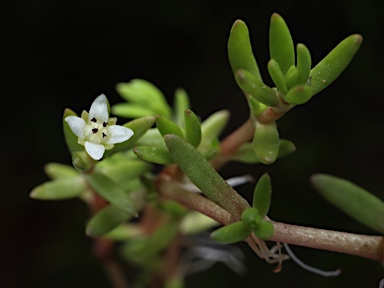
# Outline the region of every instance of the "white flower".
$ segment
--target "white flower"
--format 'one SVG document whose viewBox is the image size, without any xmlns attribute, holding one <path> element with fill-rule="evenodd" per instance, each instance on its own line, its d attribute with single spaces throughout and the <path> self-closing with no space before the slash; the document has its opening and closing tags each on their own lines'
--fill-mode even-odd
<svg viewBox="0 0 384 288">
<path fill-rule="evenodd" d="M 85 146 L 85 148 L 90 157 L 96 160 L 101 159 L 105 151 L 113 148 L 114 144 L 123 142 L 131 138 L 134 133 L 132 130 L 123 126 L 116 125 L 116 118 L 109 118 L 107 99 L 105 95 L 102 94 L 96 98 L 92 104 L 89 112 L 83 111 L 81 118 L 76 116 L 67 116 L 65 119 L 73 133 L 78 137 L 78 143 Z"/>
</svg>

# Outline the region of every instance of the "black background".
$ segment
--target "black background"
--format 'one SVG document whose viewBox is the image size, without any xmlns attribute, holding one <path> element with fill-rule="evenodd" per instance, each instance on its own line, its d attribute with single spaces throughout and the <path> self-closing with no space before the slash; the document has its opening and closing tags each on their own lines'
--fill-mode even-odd
<svg viewBox="0 0 384 288">
<path fill-rule="evenodd" d="M 233 117 L 224 134 L 228 134 L 244 121 L 248 114 L 246 103 L 232 76 L 226 54 L 226 44 L 229 31 L 234 20 L 241 18 L 248 24 L 255 53 L 265 80 L 271 83 L 267 75 L 269 16 L 278 11 L 289 24 L 295 42 L 302 42 L 309 46 L 315 64 L 344 38 L 354 32 L 364 35 L 364 43 L 350 66 L 337 81 L 305 105 L 292 110 L 278 123 L 281 136 L 294 142 L 298 148 L 295 153 L 271 166 L 230 165 L 222 171 L 225 177 L 249 173 L 257 177 L 267 170 L 272 177 L 274 192 L 270 216 L 274 219 L 296 224 L 361 233 L 374 234 L 371 230 L 357 223 L 325 202 L 309 185 L 309 176 L 318 172 L 324 172 L 350 179 L 382 198 L 382 165 L 384 140 L 382 134 L 384 94 L 381 89 L 383 81 L 383 6 L 380 1 L 301 1 L 238 1 L 221 4 L 210 1 L 99 1 L 8 1 L 4 12 L 1 32 L 2 86 L 2 164 L 1 213 L 2 223 L 0 242 L 1 252 L 0 287 L 109 287 L 109 283 L 100 265 L 92 256 L 89 239 L 84 236 L 84 224 L 87 219 L 87 209 L 80 201 L 42 202 L 28 199 L 30 189 L 48 179 L 43 172 L 43 165 L 48 162 L 70 163 L 61 128 L 61 118 L 64 108 L 68 107 L 79 113 L 90 106 L 96 96 L 105 92 L 112 105 L 122 101 L 115 91 L 115 84 L 135 78 L 142 78 L 152 81 L 164 92 L 171 103 L 176 87 L 183 87 L 189 93 L 194 111 L 204 119 L 218 109 L 229 109 Z M 333 287 L 376 287 L 384 273 L 379 263 L 351 256 L 297 247 L 293 248 L 304 261 L 324 269 L 343 268 L 343 274 L 337 278 L 323 278 L 302 270 L 292 262 L 286 262 L 281 273 L 275 274 L 271 271 L 274 267 L 257 258 L 246 245 L 240 245 L 247 255 L 248 274 L 244 277 L 238 276 L 219 263 L 209 271 L 187 278 L 187 287 Z M 253 185 L 246 185 L 238 190 L 249 198 Z"/>
</svg>

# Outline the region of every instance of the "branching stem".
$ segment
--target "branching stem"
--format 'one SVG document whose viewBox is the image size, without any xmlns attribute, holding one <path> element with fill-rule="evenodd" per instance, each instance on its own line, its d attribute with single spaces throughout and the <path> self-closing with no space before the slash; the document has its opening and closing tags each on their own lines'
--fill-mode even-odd
<svg viewBox="0 0 384 288">
<path fill-rule="evenodd" d="M 296 245 L 348 254 L 366 258 L 381 262 L 384 260 L 384 238 L 381 236 L 373 236 L 334 231 L 294 225 L 272 221 L 274 225 L 275 231 L 274 236 L 269 240 L 273 241 L 286 243 Z M 223 225 L 229 224 L 231 220 L 231 216 L 227 211 L 220 207 L 210 200 L 202 195 L 185 190 L 177 183 L 172 181 L 169 177 L 158 178 L 157 185 L 160 192 L 163 196 L 174 200 L 184 205 L 189 208 L 205 214 Z"/>
</svg>

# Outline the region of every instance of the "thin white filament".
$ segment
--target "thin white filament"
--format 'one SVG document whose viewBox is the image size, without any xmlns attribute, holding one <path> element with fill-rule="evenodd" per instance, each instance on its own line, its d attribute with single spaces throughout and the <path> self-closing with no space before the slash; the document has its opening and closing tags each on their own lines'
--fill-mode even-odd
<svg viewBox="0 0 384 288">
<path fill-rule="evenodd" d="M 334 271 L 326 271 L 310 266 L 306 264 L 295 255 L 290 248 L 288 244 L 284 243 L 283 244 L 285 249 L 291 259 L 302 268 L 313 273 L 320 275 L 324 277 L 335 277 L 341 274 L 341 270 L 340 268 Z M 380 288 L 383 288 L 381 285 Z"/>
</svg>

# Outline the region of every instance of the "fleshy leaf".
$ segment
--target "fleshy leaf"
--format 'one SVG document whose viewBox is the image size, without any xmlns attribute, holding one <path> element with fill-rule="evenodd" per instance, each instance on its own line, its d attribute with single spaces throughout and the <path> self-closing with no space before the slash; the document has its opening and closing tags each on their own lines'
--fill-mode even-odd
<svg viewBox="0 0 384 288">
<path fill-rule="evenodd" d="M 167 134 L 173 134 L 177 135 L 181 137 L 184 137 L 184 135 L 182 131 L 179 126 L 170 120 L 165 117 L 161 116 L 162 115 L 157 115 L 156 118 L 156 125 L 159 131 L 163 136 Z"/>
<path fill-rule="evenodd" d="M 303 44 L 299 43 L 297 46 L 296 50 L 297 56 L 297 60 L 298 80 L 298 84 L 307 84 L 311 68 L 312 63 L 311 60 L 311 55 L 307 47 Z"/>
<path fill-rule="evenodd" d="M 185 110 L 190 108 L 190 105 L 188 96 L 185 90 L 180 88 L 175 91 L 174 108 L 175 113 L 174 120 L 177 125 L 182 128 L 186 127 L 185 126 L 184 119 L 184 112 Z"/>
<path fill-rule="evenodd" d="M 293 65 L 293 66 L 290 67 L 287 73 L 285 78 L 288 89 L 290 89 L 297 85 L 299 82 L 299 73 L 297 67 Z"/>
<path fill-rule="evenodd" d="M 76 176 L 76 177 L 56 179 L 42 184 L 36 187 L 31 191 L 30 196 L 32 198 L 42 200 L 60 200 L 74 198 L 81 196 L 85 192 L 87 188 L 86 184 L 84 180 L 81 176 Z"/>
<path fill-rule="evenodd" d="M 313 89 L 313 93 L 314 95 L 318 93 L 324 89 L 334 81 L 345 69 L 351 61 L 359 48 L 361 44 L 363 39 L 361 35 L 357 34 L 353 34 L 345 39 L 341 42 L 324 58 L 312 69 L 310 74 L 311 80 L 311 86 Z"/>
<path fill-rule="evenodd" d="M 261 221 L 259 225 L 255 230 L 254 228 L 254 234 L 259 238 L 263 240 L 267 240 L 271 238 L 273 236 L 274 232 L 274 227 L 272 223 L 264 220 L 265 221 Z"/>
<path fill-rule="evenodd" d="M 145 117 L 139 118 L 128 122 L 123 125 L 124 127 L 129 128 L 134 132 L 133 136 L 126 141 L 119 143 L 115 144 L 112 150 L 107 150 L 105 154 L 105 157 L 109 156 L 117 152 L 124 151 L 128 150 L 129 149 L 135 145 L 138 140 L 152 127 L 155 121 L 155 117 L 153 116 L 149 116 Z"/>
<path fill-rule="evenodd" d="M 248 29 L 245 23 L 241 20 L 236 20 L 232 27 L 228 41 L 228 54 L 231 67 L 234 74 L 240 69 L 248 71 L 254 75 L 258 80 L 263 81 L 255 58 L 253 54 L 251 45 L 249 35 Z"/>
<path fill-rule="evenodd" d="M 96 166 L 96 170 L 108 176 L 112 180 L 117 183 L 127 180 L 134 179 L 149 171 L 153 166 L 143 161 L 137 159 L 128 161 L 129 160 L 113 161 L 107 161 L 112 158 L 108 158 L 101 162 Z"/>
<path fill-rule="evenodd" d="M 180 230 L 183 235 L 188 235 L 200 233 L 206 231 L 211 228 L 220 224 L 211 218 L 199 212 L 195 211 L 191 211 L 186 215 L 184 216 L 180 223 Z"/>
<path fill-rule="evenodd" d="M 127 103 L 119 103 L 112 106 L 112 113 L 115 115 L 126 118 L 136 118 L 156 115 L 157 113 L 149 107 L 143 106 L 141 104 Z"/>
<path fill-rule="evenodd" d="M 78 172 L 72 167 L 68 165 L 57 163 L 49 163 L 44 166 L 45 173 L 52 179 L 69 178 L 70 178 L 78 176 Z"/>
<path fill-rule="evenodd" d="M 121 96 L 125 99 L 134 103 L 139 104 L 139 106 L 145 107 L 155 112 L 153 115 L 159 114 L 164 116 L 170 118 L 171 114 L 171 110 L 167 103 L 165 98 L 162 92 L 154 85 L 148 81 L 141 79 L 134 79 L 127 83 L 119 83 L 116 87 L 116 89 Z M 144 116 L 149 116 L 147 115 L 141 115 Z"/>
<path fill-rule="evenodd" d="M 298 85 L 289 90 L 289 92 L 284 96 L 284 100 L 288 103 L 297 105 L 306 103 L 306 102 L 310 100 L 313 95 L 313 91 L 312 87 L 305 85 Z"/>
<path fill-rule="evenodd" d="M 102 209 L 96 214 L 91 218 L 86 227 L 86 235 L 93 237 L 100 237 L 104 235 L 122 223 L 130 219 L 133 215 L 113 205 L 108 205 Z"/>
<path fill-rule="evenodd" d="M 220 242 L 227 243 L 233 243 L 241 241 L 248 237 L 252 231 L 251 228 L 246 225 L 242 222 L 237 222 L 230 224 L 217 229 L 217 230 L 213 231 L 210 236 L 213 240 Z"/>
<path fill-rule="evenodd" d="M 245 209 L 243 207 L 248 207 L 248 203 L 222 178 L 197 149 L 190 144 L 184 139 L 175 135 L 171 134 L 164 137 L 169 152 L 176 163 L 188 178 L 209 198 L 214 202 L 234 215 L 238 214 Z"/>
<path fill-rule="evenodd" d="M 277 13 L 273 13 L 271 17 L 270 26 L 269 36 L 269 40 L 270 58 L 275 59 L 280 66 L 283 74 L 286 74 L 290 66 L 295 64 L 295 58 L 293 41 L 289 30 L 283 18 Z"/>
<path fill-rule="evenodd" d="M 78 143 L 78 138 L 72 131 L 68 124 L 65 120 L 66 117 L 70 116 L 74 116 L 78 117 L 76 113 L 70 109 L 66 108 L 64 112 L 62 120 L 63 124 L 63 129 L 66 142 L 68 148 L 71 154 L 78 151 L 83 151 L 85 147 L 79 144 Z"/>
<path fill-rule="evenodd" d="M 220 134 L 223 130 L 228 122 L 230 114 L 228 110 L 221 110 L 212 114 L 206 119 L 201 123 L 202 138 L 198 149 L 204 156 L 206 159 L 210 159 L 218 154 L 220 150 L 220 144 L 218 138 Z"/>
<path fill-rule="evenodd" d="M 268 106 L 275 107 L 279 106 L 280 102 L 277 96 L 275 91 L 259 80 L 256 76 L 245 70 L 240 69 L 235 73 L 235 78 L 239 87 L 243 90 L 246 95 L 249 95 L 257 100 L 262 103 Z"/>
<path fill-rule="evenodd" d="M 261 163 L 258 157 L 256 156 L 254 148 L 252 143 L 245 143 L 234 153 L 231 156 L 231 160 L 234 161 L 239 161 L 239 162 L 252 164 Z M 281 139 L 280 142 L 279 149 L 278 158 L 284 157 L 294 152 L 296 149 L 295 145 L 290 141 L 289 140 Z"/>
<path fill-rule="evenodd" d="M 274 83 L 278 89 L 284 93 L 286 93 L 288 89 L 285 81 L 285 77 L 279 65 L 276 60 L 272 59 L 268 62 L 268 71 Z"/>
<path fill-rule="evenodd" d="M 131 215 L 136 215 L 138 211 L 135 204 L 129 195 L 122 187 L 118 185 L 108 177 L 101 173 L 96 171 L 92 172 L 85 175 L 88 182 L 97 193 L 112 204 L 118 207 Z"/>
<path fill-rule="evenodd" d="M 90 169 L 95 163 L 95 161 L 88 155 L 86 151 L 77 151 L 79 152 L 74 152 L 72 155 L 72 163 L 75 168 L 80 171 L 86 171 Z"/>
<path fill-rule="evenodd" d="M 311 177 L 311 181 L 314 187 L 325 199 L 351 217 L 363 224 L 384 235 L 384 203 L 378 198 L 364 189 L 347 180 L 324 174 L 316 174 Z"/>
<path fill-rule="evenodd" d="M 150 146 L 136 146 L 133 151 L 136 155 L 141 159 L 145 161 L 157 164 L 165 165 L 174 163 L 174 161 L 170 154 L 166 148 Z"/>
<path fill-rule="evenodd" d="M 186 138 L 189 142 L 191 144 L 196 147 L 198 147 L 200 143 L 202 135 L 200 122 L 197 116 L 196 116 L 194 112 L 188 109 L 189 110 L 185 110 L 185 130 Z"/>
<path fill-rule="evenodd" d="M 263 218 L 267 215 L 268 212 L 270 207 L 271 199 L 272 188 L 270 179 L 269 175 L 265 172 L 259 179 L 255 187 L 253 197 L 253 202 L 252 207 L 256 208 L 258 211 L 260 216 Z"/>
<path fill-rule="evenodd" d="M 259 224 L 262 220 L 262 218 L 259 214 L 259 212 L 256 208 L 252 207 L 244 210 L 241 215 L 241 221 L 247 226 L 253 229 L 255 229 Z"/>
<path fill-rule="evenodd" d="M 280 141 L 276 123 L 274 122 L 266 124 L 261 123 L 256 121 L 256 126 L 253 141 L 253 145 L 256 155 L 262 164 L 271 164 L 275 162 L 277 158 L 278 154 Z"/>
</svg>

